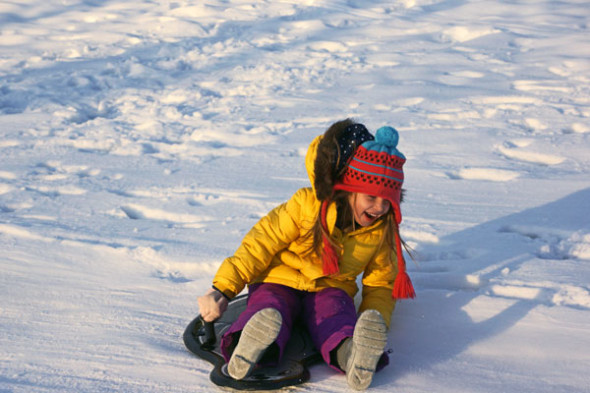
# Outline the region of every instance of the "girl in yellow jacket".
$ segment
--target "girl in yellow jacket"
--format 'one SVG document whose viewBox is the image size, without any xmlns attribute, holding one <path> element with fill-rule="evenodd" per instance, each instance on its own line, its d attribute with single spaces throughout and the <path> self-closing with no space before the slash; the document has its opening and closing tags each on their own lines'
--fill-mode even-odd
<svg viewBox="0 0 590 393">
<path fill-rule="evenodd" d="M 247 308 L 222 337 L 221 348 L 228 365 L 228 373 L 235 379 L 244 379 L 257 364 L 279 361 L 296 319 L 302 320 L 326 363 L 335 369 L 346 373 L 349 386 L 358 390 L 366 389 L 371 383 L 375 370 L 388 362 L 383 351 L 387 341 L 387 333 L 396 298 L 407 298 L 416 296 L 406 273 L 398 227 L 402 217 L 400 208 L 405 158 L 397 149 L 398 132 L 390 127 L 379 128 L 374 138 L 363 125 L 347 119 L 333 124 L 324 134 L 313 141 L 306 156 L 306 167 L 313 187 L 300 189 L 285 203 L 272 210 L 251 229 L 234 255 L 224 260 L 214 278 L 212 289 L 197 300 L 204 321 L 213 321 L 222 315 L 231 299 L 249 285 Z M 353 299 L 358 290 L 357 279 L 362 274 L 362 297 L 358 318 Z"/>
</svg>

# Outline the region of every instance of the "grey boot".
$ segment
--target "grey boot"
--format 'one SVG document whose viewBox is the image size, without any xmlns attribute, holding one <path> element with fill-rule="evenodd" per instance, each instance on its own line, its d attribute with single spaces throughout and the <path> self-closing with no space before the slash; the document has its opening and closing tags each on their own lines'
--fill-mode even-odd
<svg viewBox="0 0 590 393">
<path fill-rule="evenodd" d="M 228 363 L 227 370 L 231 377 L 238 380 L 245 378 L 251 371 L 260 359 L 264 352 L 276 339 L 279 333 L 282 323 L 282 317 L 278 310 L 271 308 L 267 308 L 257 312 L 247 323 L 242 331 L 239 341 Z"/>
<path fill-rule="evenodd" d="M 356 324 L 352 340 L 349 339 L 342 344 L 337 353 L 338 360 L 339 364 L 343 365 L 347 374 L 347 380 L 348 384 L 352 389 L 359 390 L 364 390 L 368 388 L 371 383 L 378 362 L 384 351 L 387 341 L 387 327 L 380 313 L 375 310 L 367 310 L 360 315 Z M 347 362 L 344 360 L 347 350 L 349 353 Z M 347 343 L 348 340 L 351 344 Z"/>
</svg>

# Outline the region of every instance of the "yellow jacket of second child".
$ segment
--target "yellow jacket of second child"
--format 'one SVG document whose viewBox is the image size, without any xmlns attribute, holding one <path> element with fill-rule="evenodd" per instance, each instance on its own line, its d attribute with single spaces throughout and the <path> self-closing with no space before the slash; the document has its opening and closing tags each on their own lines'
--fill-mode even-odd
<svg viewBox="0 0 590 393">
<path fill-rule="evenodd" d="M 312 188 L 301 188 L 293 195 L 290 200 L 273 209 L 254 226 L 244 238 L 240 246 L 234 255 L 225 259 L 219 269 L 212 284 L 230 298 L 240 293 L 246 285 L 262 282 L 286 285 L 298 290 L 314 292 L 327 288 L 334 287 L 342 289 L 352 297 L 358 292 L 357 277 L 362 274 L 362 300 L 358 312 L 368 309 L 375 309 L 379 311 L 389 326 L 395 302 L 391 294 L 397 270 L 396 256 L 387 241 L 382 240 L 386 225 L 381 219 L 373 225 L 345 233 L 335 226 L 337 213 L 336 205 L 333 203 L 328 207 L 327 218 L 328 227 L 332 235 L 342 246 L 339 265 L 340 273 L 333 276 L 324 276 L 322 268 L 322 259 L 311 251 L 313 239 L 311 230 L 319 213 L 321 205 Z M 310 146 L 306 160 L 307 170 L 313 184 L 313 166 L 317 144 L 322 137 L 318 137 Z"/>
</svg>

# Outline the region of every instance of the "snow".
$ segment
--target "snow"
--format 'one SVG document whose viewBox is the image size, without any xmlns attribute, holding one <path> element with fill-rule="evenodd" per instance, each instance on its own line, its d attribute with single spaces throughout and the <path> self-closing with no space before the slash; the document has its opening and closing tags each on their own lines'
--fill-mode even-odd
<svg viewBox="0 0 590 393">
<path fill-rule="evenodd" d="M 220 262 L 234 251 L 244 234 L 266 212 L 309 183 L 303 163 L 308 143 L 335 121 L 351 116 L 374 130 L 385 124 L 396 127 L 401 133 L 399 149 L 407 156 L 403 235 L 414 250 L 415 263 L 408 263 L 418 297 L 398 304 L 389 335 L 391 366 L 375 376 L 371 392 L 590 392 L 590 33 L 590 10 L 586 1 L 430 0 L 264 0 L 153 1 L 145 0 L 20 0 L 0 3 L 0 358 L 0 392 L 207 392 L 218 389 L 209 382 L 210 364 L 187 353 L 181 338 L 184 328 L 198 312 L 196 297 L 207 289 Z M 311 368 L 311 380 L 296 391 L 347 392 L 345 379 L 322 364 Z"/>
</svg>

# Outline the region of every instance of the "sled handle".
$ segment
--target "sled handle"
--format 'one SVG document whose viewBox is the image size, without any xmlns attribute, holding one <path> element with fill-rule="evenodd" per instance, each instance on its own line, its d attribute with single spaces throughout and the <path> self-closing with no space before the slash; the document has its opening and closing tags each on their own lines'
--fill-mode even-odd
<svg viewBox="0 0 590 393">
<path fill-rule="evenodd" d="M 211 348 L 215 345 L 216 341 L 216 337 L 214 327 L 214 322 L 209 322 L 205 321 L 201 316 L 201 320 L 203 327 L 203 338 L 201 346 L 203 348 Z"/>
</svg>

